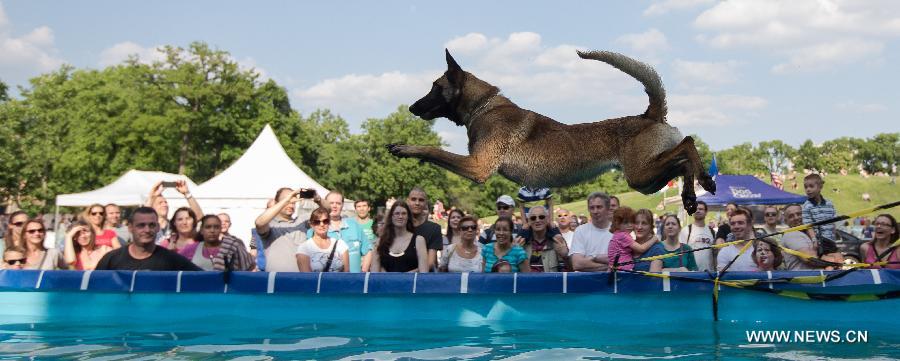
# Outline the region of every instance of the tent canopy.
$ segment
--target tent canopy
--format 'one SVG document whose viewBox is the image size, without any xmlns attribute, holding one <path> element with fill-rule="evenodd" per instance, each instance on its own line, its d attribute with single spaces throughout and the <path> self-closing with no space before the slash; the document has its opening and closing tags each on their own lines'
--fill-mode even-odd
<svg viewBox="0 0 900 361">
<path fill-rule="evenodd" d="M 703 201 L 710 205 L 725 205 L 729 203 L 734 203 L 738 205 L 774 205 L 802 203 L 806 200 L 805 196 L 795 194 L 783 191 L 768 184 L 751 175 L 718 175 L 715 180 L 716 182 L 717 194 L 713 195 L 709 193 L 699 196 L 697 201 Z"/>
<path fill-rule="evenodd" d="M 270 126 L 266 125 L 257 138 L 241 157 L 228 168 L 216 176 L 199 186 L 193 194 L 199 199 L 252 199 L 261 206 L 265 205 L 266 200 L 274 197 L 276 190 L 283 187 L 295 188 L 300 187 L 316 189 L 319 194 L 324 196 L 329 191 L 310 177 L 295 164 L 286 153 Z"/>
<path fill-rule="evenodd" d="M 57 195 L 56 200 L 56 206 L 88 206 L 95 203 L 102 204 L 113 203 L 122 206 L 138 206 L 144 204 L 151 189 L 157 182 L 183 180 L 187 181 L 189 189 L 196 189 L 197 185 L 191 180 L 183 175 L 154 171 L 144 171 L 131 169 L 112 183 L 96 190 L 80 193 Z M 181 194 L 172 188 L 165 188 L 162 195 L 168 198 L 180 198 Z"/>
</svg>

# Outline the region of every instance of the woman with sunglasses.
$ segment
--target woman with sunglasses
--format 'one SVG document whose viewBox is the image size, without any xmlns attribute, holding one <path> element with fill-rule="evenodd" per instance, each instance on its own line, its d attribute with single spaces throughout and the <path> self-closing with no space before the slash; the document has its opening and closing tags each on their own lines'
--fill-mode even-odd
<svg viewBox="0 0 900 361">
<path fill-rule="evenodd" d="M 118 239 L 116 232 L 111 229 L 104 229 L 105 219 L 105 206 L 98 204 L 92 204 L 83 211 L 81 219 L 90 225 L 95 235 L 95 242 L 98 247 L 107 246 L 114 250 L 122 246 Z"/>
<path fill-rule="evenodd" d="M 424 273 L 428 272 L 428 252 L 424 237 L 415 234 L 414 229 L 411 209 L 404 201 L 398 200 L 390 207 L 385 219 L 386 223 L 383 231 L 375 247 L 371 264 L 371 272 L 419 272 Z"/>
<path fill-rule="evenodd" d="M 46 231 L 42 222 L 33 219 L 27 221 L 24 225 L 22 230 L 21 237 L 24 242 L 24 246 L 26 250 L 26 264 L 25 269 L 55 270 L 62 269 L 66 269 L 66 265 L 61 253 L 55 248 L 49 249 L 45 248 L 44 242 Z"/>
<path fill-rule="evenodd" d="M 459 241 L 447 246 L 442 254 L 440 270 L 443 272 L 482 272 L 483 268 L 483 258 L 481 250 L 482 246 L 476 240 L 478 233 L 477 219 L 471 216 L 463 216 L 458 223 Z"/>
<path fill-rule="evenodd" d="M 512 219 L 508 217 L 499 217 L 493 226 L 496 236 L 496 241 L 485 245 L 483 250 L 484 260 L 483 270 L 494 270 L 495 264 L 506 261 L 509 265 L 510 272 L 530 272 L 530 268 L 529 259 L 524 249 L 512 241 L 512 234 L 514 227 Z"/>
<path fill-rule="evenodd" d="M 96 235 L 92 226 L 82 221 L 78 221 L 72 225 L 65 238 L 64 259 L 69 268 L 75 270 L 91 270 L 95 269 L 97 264 L 104 255 L 113 249 L 109 246 L 96 244 Z"/>
<path fill-rule="evenodd" d="M 889 214 L 879 214 L 872 223 L 874 227 L 873 240 L 860 245 L 860 252 L 864 258 L 864 262 L 870 264 L 882 261 L 889 262 L 884 266 L 872 266 L 869 268 L 875 268 L 900 269 L 900 247 L 892 247 L 890 246 L 900 238 L 900 227 L 894 217 Z"/>
<path fill-rule="evenodd" d="M 3 253 L 3 263 L 0 269 L 15 270 L 19 270 L 24 269 L 27 261 L 26 256 L 26 250 L 19 246 L 14 246 L 5 249 Z"/>
<path fill-rule="evenodd" d="M 296 253 L 297 264 L 300 272 L 350 272 L 349 246 L 342 240 L 329 237 L 328 233 L 331 222 L 330 209 L 320 207 L 313 211 L 309 219 L 309 223 L 313 231 L 312 237 L 298 246 Z"/>
<path fill-rule="evenodd" d="M 28 219 L 28 215 L 22 211 L 16 211 L 9 215 L 9 222 L 2 242 L 0 242 L 0 252 L 6 249 L 12 248 L 14 246 L 23 246 L 21 235 L 23 226 Z"/>
</svg>

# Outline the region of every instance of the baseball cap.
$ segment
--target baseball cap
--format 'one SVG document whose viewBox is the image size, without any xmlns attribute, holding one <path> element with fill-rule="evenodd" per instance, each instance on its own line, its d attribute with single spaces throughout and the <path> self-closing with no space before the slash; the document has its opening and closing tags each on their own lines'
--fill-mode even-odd
<svg viewBox="0 0 900 361">
<path fill-rule="evenodd" d="M 515 203 L 512 197 L 508 195 L 502 195 L 497 199 L 496 203 L 501 204 L 505 204 L 514 207 Z"/>
</svg>

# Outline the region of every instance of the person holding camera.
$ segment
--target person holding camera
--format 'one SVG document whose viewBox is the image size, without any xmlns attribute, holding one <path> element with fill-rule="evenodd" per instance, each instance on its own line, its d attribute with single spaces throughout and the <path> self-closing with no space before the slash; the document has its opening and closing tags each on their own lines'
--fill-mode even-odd
<svg viewBox="0 0 900 361">
<path fill-rule="evenodd" d="M 300 189 L 282 188 L 277 191 L 274 199 L 275 203 L 260 215 L 255 222 L 256 231 L 262 241 L 265 262 L 265 271 L 270 272 L 300 272 L 295 254 L 299 246 L 307 240 L 307 232 L 310 228 L 309 222 L 295 217 L 297 203 L 301 198 L 312 199 L 318 205 L 320 200 L 314 189 Z"/>
<path fill-rule="evenodd" d="M 156 183 L 151 189 L 146 205 L 156 211 L 160 227 L 156 237 L 156 243 L 158 244 L 165 240 L 170 238 L 173 227 L 169 227 L 168 213 L 169 209 L 167 200 L 163 195 L 164 188 L 174 188 L 185 197 L 188 203 L 189 207 L 193 212 L 195 217 L 195 221 L 205 216 L 198 202 L 194 199 L 189 190 L 186 180 L 178 180 L 176 181 L 161 181 Z"/>
</svg>

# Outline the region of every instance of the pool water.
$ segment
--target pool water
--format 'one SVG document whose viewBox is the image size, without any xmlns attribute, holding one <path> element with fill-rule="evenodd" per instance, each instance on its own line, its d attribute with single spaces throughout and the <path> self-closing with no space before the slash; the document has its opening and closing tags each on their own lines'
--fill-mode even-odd
<svg viewBox="0 0 900 361">
<path fill-rule="evenodd" d="M 663 323 L 639 326 L 590 322 L 454 322 L 402 320 L 382 322 L 328 322 L 300 323 L 272 328 L 262 321 L 248 318 L 198 318 L 189 324 L 145 323 L 137 324 L 124 319 L 116 323 L 64 323 L 52 322 L 30 323 L 4 322 L 0 325 L 0 358 L 90 360 L 265 360 L 298 359 L 342 360 L 631 360 L 667 359 L 688 360 L 732 359 L 813 360 L 886 360 L 900 358 L 900 335 L 889 325 L 867 325 L 862 328 L 868 332 L 868 342 L 855 344 L 793 343 L 753 344 L 746 341 L 745 330 L 858 330 L 860 325 L 838 325 L 826 322 L 808 325 L 739 322 Z M 316 312 L 312 310 L 285 310 L 286 315 L 295 312 Z"/>
</svg>

